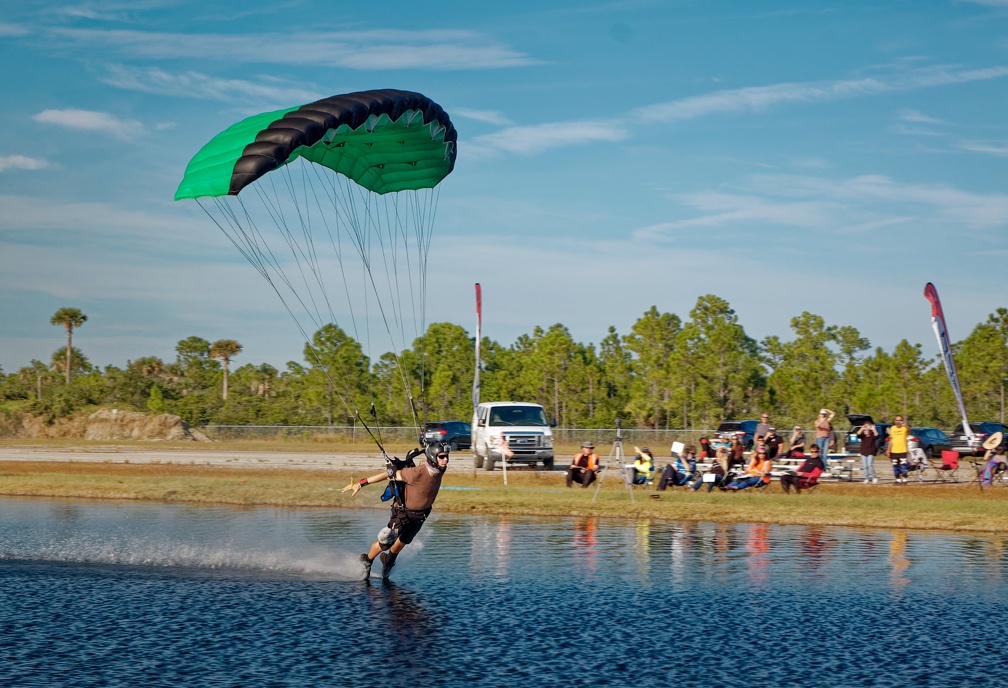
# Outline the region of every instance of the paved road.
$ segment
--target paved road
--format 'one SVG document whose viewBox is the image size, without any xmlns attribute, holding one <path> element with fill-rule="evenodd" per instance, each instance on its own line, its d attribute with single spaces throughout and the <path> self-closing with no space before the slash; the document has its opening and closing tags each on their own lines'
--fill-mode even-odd
<svg viewBox="0 0 1008 688">
<path fill-rule="evenodd" d="M 218 451 L 208 450 L 188 451 L 184 449 L 98 447 L 76 448 L 20 447 L 0 447 L 0 461 L 44 461 L 67 462 L 128 463 L 142 464 L 147 463 L 211 465 L 248 468 L 253 467 L 264 468 L 381 470 L 384 465 L 378 453 L 305 453 L 254 451 Z"/>
</svg>

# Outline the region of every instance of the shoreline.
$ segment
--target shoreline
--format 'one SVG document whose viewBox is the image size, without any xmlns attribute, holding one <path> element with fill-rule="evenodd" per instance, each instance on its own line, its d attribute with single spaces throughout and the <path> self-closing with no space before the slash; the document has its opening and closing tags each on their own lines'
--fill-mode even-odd
<svg viewBox="0 0 1008 688">
<path fill-rule="evenodd" d="M 988 534 L 1008 531 L 1008 490 L 998 487 L 982 490 L 965 482 L 947 484 L 867 485 L 843 482 L 823 483 L 813 494 L 785 495 L 776 482 L 764 490 L 736 494 L 678 489 L 657 493 L 651 488 L 635 488 L 632 501 L 622 481 L 607 475 L 594 503 L 595 487 L 566 489 L 562 471 L 508 470 L 508 486 L 504 486 L 501 472 L 474 471 L 470 461 L 456 460 L 447 474 L 434 511 L 465 514 L 558 517 L 598 517 L 644 520 L 749 523 L 919 530 Z M 233 450 L 219 448 L 197 451 L 169 447 L 103 446 L 50 447 L 36 446 L 0 446 L 0 496 L 82 499 L 115 499 L 244 506 L 384 508 L 377 485 L 353 498 L 339 490 L 353 479 L 381 472 L 381 460 L 375 453 Z"/>
</svg>

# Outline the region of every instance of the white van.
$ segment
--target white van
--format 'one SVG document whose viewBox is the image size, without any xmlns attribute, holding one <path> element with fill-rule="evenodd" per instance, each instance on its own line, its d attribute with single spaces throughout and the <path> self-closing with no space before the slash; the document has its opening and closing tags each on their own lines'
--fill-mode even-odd
<svg viewBox="0 0 1008 688">
<path fill-rule="evenodd" d="M 475 467 L 492 471 L 496 463 L 505 460 L 501 450 L 501 439 L 505 440 L 513 455 L 507 459 L 508 464 L 525 464 L 533 466 L 541 462 L 547 471 L 553 468 L 554 463 L 552 426 L 556 423 L 548 420 L 544 409 L 540 404 L 502 401 L 480 403 L 474 411 L 472 422 L 472 445 Z"/>
</svg>

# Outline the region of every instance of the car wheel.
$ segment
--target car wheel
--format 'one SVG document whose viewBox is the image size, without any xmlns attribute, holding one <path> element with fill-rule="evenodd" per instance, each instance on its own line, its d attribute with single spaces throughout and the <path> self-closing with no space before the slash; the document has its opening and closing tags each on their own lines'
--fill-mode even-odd
<svg viewBox="0 0 1008 688">
<path fill-rule="evenodd" d="M 548 459 L 544 459 L 543 462 L 544 469 L 549 471 L 553 470 L 554 466 L 554 461 L 553 457 Z"/>
<path fill-rule="evenodd" d="M 457 442 L 453 440 L 453 441 L 450 442 L 448 446 L 449 452 L 453 452 L 457 451 L 459 447 L 458 446 Z"/>
</svg>

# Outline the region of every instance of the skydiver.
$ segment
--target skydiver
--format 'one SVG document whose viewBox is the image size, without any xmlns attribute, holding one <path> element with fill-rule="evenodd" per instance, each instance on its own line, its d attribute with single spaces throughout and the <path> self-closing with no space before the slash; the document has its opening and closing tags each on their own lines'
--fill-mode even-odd
<svg viewBox="0 0 1008 688">
<path fill-rule="evenodd" d="M 390 519 L 368 551 L 360 556 L 364 567 L 365 580 L 369 580 L 371 567 L 376 557 L 380 557 L 383 566 L 382 577 L 387 580 L 398 555 L 404 547 L 413 541 L 431 511 L 449 461 L 449 449 L 438 442 L 430 442 L 423 451 L 426 460 L 419 466 L 413 465 L 413 457 L 420 455 L 420 450 L 412 450 L 405 461 L 394 461 L 388 470 L 349 484 L 341 492 L 351 490 L 354 497 L 364 485 L 388 480 L 392 481 L 386 492 L 391 492 L 392 505 Z"/>
</svg>

